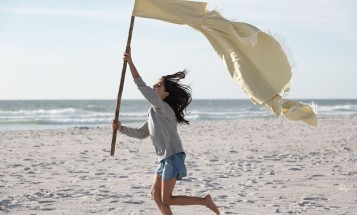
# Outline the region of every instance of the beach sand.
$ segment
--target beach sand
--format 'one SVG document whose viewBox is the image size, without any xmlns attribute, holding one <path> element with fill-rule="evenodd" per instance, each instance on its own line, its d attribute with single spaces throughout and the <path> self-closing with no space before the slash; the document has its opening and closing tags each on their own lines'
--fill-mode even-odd
<svg viewBox="0 0 357 215">
<path fill-rule="evenodd" d="M 223 214 L 350 214 L 357 214 L 357 117 L 319 119 L 318 129 L 299 122 L 294 122 L 281 119 L 258 119 L 223 121 L 192 122 L 190 126 L 180 126 L 179 131 L 187 154 L 186 161 L 189 176 L 177 183 L 174 194 L 200 196 L 210 193 Z M 0 213 L 19 214 L 160 214 L 150 195 L 151 184 L 157 163 L 153 146 L 149 138 L 142 140 L 134 139 L 118 134 L 115 156 L 110 156 L 110 147 L 112 132 L 109 126 L 105 128 L 74 128 L 51 130 L 6 131 L 0 133 Z M 201 206 L 172 206 L 173 213 L 179 215 L 213 214 L 207 209 Z"/>
</svg>

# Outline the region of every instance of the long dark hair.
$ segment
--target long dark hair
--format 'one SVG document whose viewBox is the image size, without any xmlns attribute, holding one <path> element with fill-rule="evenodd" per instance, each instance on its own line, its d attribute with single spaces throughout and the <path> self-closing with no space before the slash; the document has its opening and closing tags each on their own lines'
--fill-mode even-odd
<svg viewBox="0 0 357 215">
<path fill-rule="evenodd" d="M 192 99 L 191 94 L 191 90 L 190 86 L 179 83 L 180 80 L 185 78 L 187 72 L 188 71 L 185 70 L 178 72 L 171 75 L 162 76 L 162 79 L 164 83 L 165 89 L 165 91 L 169 93 L 169 94 L 164 100 L 165 102 L 169 104 L 172 109 L 174 110 L 177 120 L 180 124 L 189 124 L 189 121 L 184 118 L 186 110 L 186 107 L 191 103 Z"/>
</svg>

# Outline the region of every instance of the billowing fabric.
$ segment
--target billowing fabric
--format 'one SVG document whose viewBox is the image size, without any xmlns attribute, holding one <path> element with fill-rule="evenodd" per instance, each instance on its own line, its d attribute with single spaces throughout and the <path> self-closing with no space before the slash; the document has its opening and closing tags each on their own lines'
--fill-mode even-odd
<svg viewBox="0 0 357 215">
<path fill-rule="evenodd" d="M 179 0 L 136 0 L 133 11 L 134 16 L 156 19 L 177 24 L 185 24 L 195 29 L 203 34 L 208 40 L 225 65 L 233 79 L 237 82 L 253 102 L 264 106 L 278 116 L 283 116 L 291 120 L 300 120 L 314 126 L 317 125 L 316 113 L 313 105 L 306 104 L 284 99 L 280 95 L 280 93 L 287 93 L 290 88 L 290 82 L 292 75 L 289 61 L 280 44 L 270 35 L 247 23 L 233 22 L 225 19 L 216 11 L 210 11 L 207 9 L 208 3 Z"/>
</svg>

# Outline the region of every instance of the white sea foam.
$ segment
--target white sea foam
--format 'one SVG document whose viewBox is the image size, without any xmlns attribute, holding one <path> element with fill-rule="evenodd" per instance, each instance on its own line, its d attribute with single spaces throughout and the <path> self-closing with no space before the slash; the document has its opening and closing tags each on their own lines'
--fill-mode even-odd
<svg viewBox="0 0 357 215">
<path fill-rule="evenodd" d="M 0 101 L 0 130 L 16 129 L 18 127 L 26 127 L 30 129 L 37 126 L 63 126 L 63 127 L 76 125 L 83 126 L 99 125 L 100 126 L 110 126 L 112 119 L 114 118 L 115 104 L 115 100 L 58 100 L 51 100 L 47 101 Z M 261 106 L 252 104 L 249 100 L 194 100 L 190 105 L 186 113 L 187 119 L 191 121 L 239 119 L 244 118 L 260 118 L 275 117 L 273 114 Z M 315 100 L 317 107 L 319 117 L 324 116 L 357 116 L 357 100 Z M 147 119 L 149 105 L 147 101 L 143 100 L 127 100 L 122 102 L 121 113 L 118 119 L 124 123 L 142 123 Z"/>
</svg>

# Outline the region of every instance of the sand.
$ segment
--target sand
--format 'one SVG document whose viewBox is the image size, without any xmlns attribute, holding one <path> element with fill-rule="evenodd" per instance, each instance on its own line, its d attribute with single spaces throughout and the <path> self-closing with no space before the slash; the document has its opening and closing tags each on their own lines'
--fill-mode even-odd
<svg viewBox="0 0 357 215">
<path fill-rule="evenodd" d="M 192 126 L 180 126 L 179 131 L 187 154 L 186 163 L 189 176 L 177 183 L 174 194 L 201 196 L 210 193 L 223 214 L 357 214 L 357 117 L 319 119 L 319 128 L 314 128 L 302 123 L 276 119 L 258 119 L 223 121 L 192 122 Z M 110 157 L 111 127 L 102 128 L 74 128 L 51 130 L 5 131 L 0 133 L 0 213 L 17 214 L 160 214 L 149 194 L 153 177 L 153 172 L 157 165 L 153 146 L 150 139 L 140 140 L 118 135 L 115 157 Z M 201 206 L 172 206 L 173 214 L 184 215 L 212 214 L 208 209 Z"/>
</svg>

